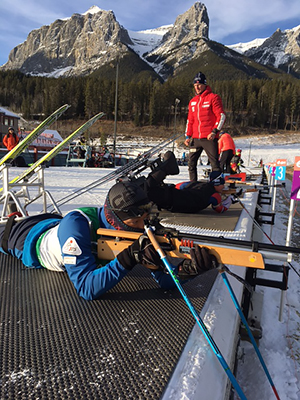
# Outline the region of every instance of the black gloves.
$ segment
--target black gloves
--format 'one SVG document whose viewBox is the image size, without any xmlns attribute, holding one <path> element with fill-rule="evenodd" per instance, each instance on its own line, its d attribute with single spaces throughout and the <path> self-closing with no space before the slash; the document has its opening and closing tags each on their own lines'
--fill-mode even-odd
<svg viewBox="0 0 300 400">
<path fill-rule="evenodd" d="M 117 255 L 117 259 L 125 269 L 130 270 L 137 264 L 141 264 L 151 270 L 165 270 L 165 267 L 159 255 L 152 245 L 149 239 L 144 234 L 141 237 L 132 243 L 129 247 L 125 249 Z M 190 279 L 211 269 L 217 268 L 218 264 L 216 257 L 210 253 L 207 248 L 196 245 L 190 251 L 191 259 L 184 259 L 178 266 L 178 277 L 183 280 Z"/>
<path fill-rule="evenodd" d="M 242 195 L 243 191 L 243 189 L 241 188 L 233 195 L 236 197 L 240 197 Z"/>
<path fill-rule="evenodd" d="M 195 248 L 191 248 L 190 253 L 191 259 L 184 260 L 178 267 L 178 277 L 183 280 L 190 279 L 207 271 L 218 267 L 218 263 L 216 257 L 210 253 L 208 249 L 204 247 L 201 247 L 195 244 Z"/>
<path fill-rule="evenodd" d="M 232 204 L 234 204 L 238 202 L 239 202 L 239 198 L 242 194 L 243 193 L 243 189 L 241 187 L 236 193 L 232 195 Z"/>
<path fill-rule="evenodd" d="M 137 264 L 141 264 L 149 269 L 158 270 L 158 269 L 162 270 L 164 269 L 164 265 L 159 255 L 152 245 L 150 241 L 146 235 L 142 235 L 127 248 L 117 255 L 117 258 L 124 268 L 130 270 Z"/>
</svg>

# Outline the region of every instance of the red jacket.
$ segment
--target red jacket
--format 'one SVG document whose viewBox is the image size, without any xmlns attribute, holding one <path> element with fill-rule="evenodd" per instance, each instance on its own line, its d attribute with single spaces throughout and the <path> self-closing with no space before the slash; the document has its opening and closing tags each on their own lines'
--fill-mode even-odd
<svg viewBox="0 0 300 400">
<path fill-rule="evenodd" d="M 3 143 L 6 148 L 10 151 L 11 150 L 19 143 L 19 139 L 18 135 L 13 135 L 8 133 L 8 134 L 3 137 Z"/>
<path fill-rule="evenodd" d="M 187 122 L 186 129 L 186 136 L 198 139 L 206 138 L 212 132 L 214 128 L 221 130 L 226 118 L 221 99 L 219 95 L 212 93 L 211 87 L 207 86 L 205 91 L 199 95 L 196 95 L 189 103 L 189 109 Z"/>
<path fill-rule="evenodd" d="M 220 137 L 218 141 L 218 151 L 220 155 L 223 151 L 229 150 L 233 150 L 233 154 L 235 154 L 235 145 L 233 140 L 229 133 L 223 133 Z"/>
</svg>

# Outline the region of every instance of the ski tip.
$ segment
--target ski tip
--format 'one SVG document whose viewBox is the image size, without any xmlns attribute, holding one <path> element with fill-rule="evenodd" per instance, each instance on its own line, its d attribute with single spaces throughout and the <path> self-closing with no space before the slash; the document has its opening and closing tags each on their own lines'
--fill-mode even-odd
<svg viewBox="0 0 300 400">
<path fill-rule="evenodd" d="M 60 112 L 64 112 L 72 106 L 70 105 L 66 103 L 66 104 L 62 106 L 55 111 L 54 111 L 52 115 L 57 113 Z"/>
<path fill-rule="evenodd" d="M 101 118 L 106 115 L 104 112 L 101 112 L 97 114 L 93 117 L 92 116 L 92 120 L 94 118 Z"/>
</svg>

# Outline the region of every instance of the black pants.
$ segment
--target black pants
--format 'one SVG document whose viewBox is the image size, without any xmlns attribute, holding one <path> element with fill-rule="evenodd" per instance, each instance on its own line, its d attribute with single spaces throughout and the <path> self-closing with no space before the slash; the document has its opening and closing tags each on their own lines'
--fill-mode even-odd
<svg viewBox="0 0 300 400">
<path fill-rule="evenodd" d="M 211 202 L 211 197 L 215 192 L 214 186 L 207 183 L 195 182 L 189 188 L 181 189 L 183 190 L 176 189 L 174 185 L 153 185 L 152 187 L 148 187 L 148 198 L 155 203 L 159 209 L 165 209 L 172 212 L 189 213 L 196 213 L 208 207 Z"/>
<path fill-rule="evenodd" d="M 220 167 L 222 171 L 222 172 L 231 173 L 230 163 L 232 158 L 234 154 L 233 155 L 233 150 L 225 150 L 227 151 L 223 151 L 220 158 Z"/>
<path fill-rule="evenodd" d="M 189 174 L 190 181 L 197 182 L 197 163 L 201 154 L 204 149 L 209 159 L 212 171 L 220 171 L 220 165 L 218 159 L 218 139 L 211 140 L 203 139 L 191 139 L 190 143 L 189 158 L 188 166 Z"/>
<path fill-rule="evenodd" d="M 53 219 L 62 218 L 60 215 L 48 213 L 43 213 L 45 214 L 40 214 L 28 217 L 18 222 L 14 222 L 9 232 L 5 232 L 8 234 L 7 243 L 8 253 L 16 257 L 21 256 L 22 254 L 25 240 L 30 230 L 39 222 L 48 219 Z M 3 248 L 3 239 L 6 226 L 5 224 L 0 225 L 0 251 L 5 252 Z"/>
</svg>

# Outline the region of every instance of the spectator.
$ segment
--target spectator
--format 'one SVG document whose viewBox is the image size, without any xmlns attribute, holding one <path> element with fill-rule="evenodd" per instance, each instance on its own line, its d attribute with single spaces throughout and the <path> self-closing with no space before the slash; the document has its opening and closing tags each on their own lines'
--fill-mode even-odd
<svg viewBox="0 0 300 400">
<path fill-rule="evenodd" d="M 232 171 L 230 165 L 231 160 L 235 153 L 235 145 L 233 140 L 229 133 L 221 132 L 219 137 L 218 144 L 220 167 L 222 171 L 230 174 Z"/>
<path fill-rule="evenodd" d="M 13 127 L 10 127 L 9 126 L 7 135 L 4 136 L 3 140 L 3 144 L 9 151 L 13 149 L 19 142 L 19 138 L 17 134 L 15 132 Z"/>
<path fill-rule="evenodd" d="M 230 162 L 232 172 L 235 173 L 240 173 L 240 168 L 244 162 L 241 158 L 241 154 L 242 150 L 241 149 L 237 149 L 235 154 L 231 160 L 231 164 Z"/>
</svg>

